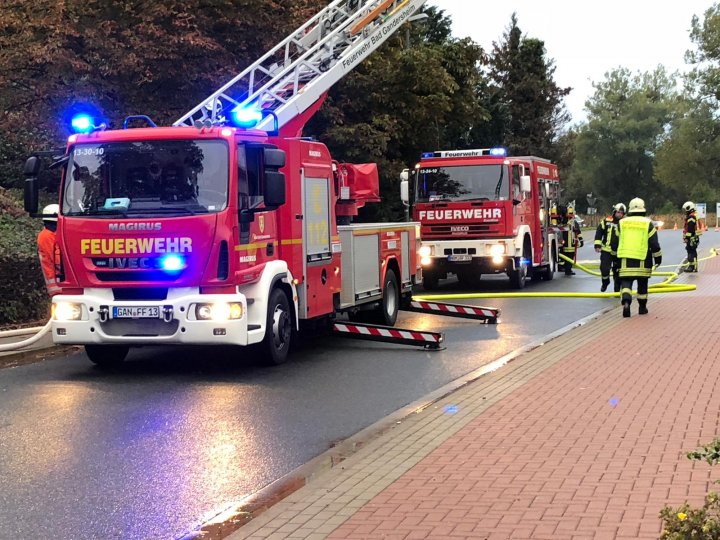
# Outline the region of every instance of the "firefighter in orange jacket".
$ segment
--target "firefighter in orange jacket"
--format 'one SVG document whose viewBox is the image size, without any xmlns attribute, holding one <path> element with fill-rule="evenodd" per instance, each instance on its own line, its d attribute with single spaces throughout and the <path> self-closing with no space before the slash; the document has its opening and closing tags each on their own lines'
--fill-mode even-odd
<svg viewBox="0 0 720 540">
<path fill-rule="evenodd" d="M 44 228 L 39 234 L 37 240 L 38 248 L 38 252 L 47 290 L 50 296 L 53 296 L 60 293 L 61 289 L 58 285 L 58 277 L 57 266 L 59 262 L 56 240 L 57 218 L 59 211 L 59 205 L 55 204 L 47 205 L 43 210 L 43 220 Z"/>
</svg>

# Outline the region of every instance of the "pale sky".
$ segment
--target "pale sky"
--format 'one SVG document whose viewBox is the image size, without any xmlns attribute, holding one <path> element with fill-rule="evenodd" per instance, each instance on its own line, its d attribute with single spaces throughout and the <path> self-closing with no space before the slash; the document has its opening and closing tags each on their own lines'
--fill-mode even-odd
<svg viewBox="0 0 720 540">
<path fill-rule="evenodd" d="M 628 68 L 632 71 L 651 71 L 661 63 L 670 71 L 687 71 L 688 67 L 684 62 L 684 53 L 693 46 L 689 37 L 692 15 L 697 14 L 702 21 L 704 12 L 715 3 L 711 0 L 682 0 L 677 2 L 650 0 L 605 0 L 601 2 L 592 1 L 546 0 L 507 0 L 496 2 L 485 0 L 428 0 L 428 4 L 437 6 L 452 18 L 454 37 L 470 37 L 488 52 L 492 51 L 492 43 L 501 39 L 513 12 L 517 13 L 519 27 L 526 36 L 544 40 L 548 57 L 555 60 L 555 81 L 561 87 L 571 86 L 573 90 L 566 100 L 566 105 L 575 122 L 585 121 L 584 103 L 593 93 L 592 82 L 602 81 L 606 72 L 620 66 Z"/>
</svg>

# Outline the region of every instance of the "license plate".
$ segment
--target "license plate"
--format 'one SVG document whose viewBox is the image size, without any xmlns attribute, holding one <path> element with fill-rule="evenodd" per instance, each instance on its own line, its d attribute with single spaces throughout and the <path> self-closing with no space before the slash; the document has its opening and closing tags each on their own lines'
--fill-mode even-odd
<svg viewBox="0 0 720 540">
<path fill-rule="evenodd" d="M 447 259 L 451 262 L 469 262 L 473 259 L 471 255 L 464 254 L 461 254 L 457 255 L 449 255 Z"/>
<path fill-rule="evenodd" d="M 160 308 L 157 306 L 134 306 L 130 307 L 118 306 L 113 307 L 112 315 L 114 319 L 155 319 L 160 317 Z"/>
</svg>

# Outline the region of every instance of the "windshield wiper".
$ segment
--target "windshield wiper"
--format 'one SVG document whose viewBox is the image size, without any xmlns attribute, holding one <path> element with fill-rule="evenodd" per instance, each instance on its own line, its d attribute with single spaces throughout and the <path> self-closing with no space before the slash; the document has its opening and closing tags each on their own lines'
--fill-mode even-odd
<svg viewBox="0 0 720 540">
<path fill-rule="evenodd" d="M 500 166 L 500 176 L 498 182 L 495 189 L 495 200 L 499 200 L 500 192 L 504 175 L 504 167 Z"/>
<path fill-rule="evenodd" d="M 471 201 L 488 201 L 490 200 L 489 197 L 472 197 L 474 198 L 470 198 L 458 199 L 458 201 L 464 201 L 462 202 Z"/>
</svg>

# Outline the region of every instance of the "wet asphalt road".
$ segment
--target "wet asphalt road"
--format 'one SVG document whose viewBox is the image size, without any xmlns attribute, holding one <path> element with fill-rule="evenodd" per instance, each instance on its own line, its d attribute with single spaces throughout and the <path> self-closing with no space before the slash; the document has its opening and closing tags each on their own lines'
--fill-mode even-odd
<svg viewBox="0 0 720 540">
<path fill-rule="evenodd" d="M 0 534 L 0 538 L 105 538 L 178 538 L 218 512 L 253 493 L 358 431 L 434 390 L 526 344 L 616 302 L 610 299 L 500 299 L 463 302 L 503 308 L 500 326 L 479 325 L 475 322 L 403 312 L 396 326 L 445 331 L 447 350 L 430 352 L 404 347 L 323 337 L 307 341 L 295 352 L 292 362 L 275 368 L 259 367 L 236 350 L 144 348 L 133 351 L 125 368 L 115 373 L 103 373 L 80 354 L 0 371 Z M 599 279 L 580 272 L 569 279 L 558 274 L 552 282 L 529 282 L 526 291 L 599 291 Z M 665 231 L 661 237 L 666 263 L 678 263 L 684 255 L 679 231 Z M 484 278 L 480 292 L 506 290 L 505 278 Z M 720 235 L 706 232 L 701 250 L 704 254 Z M 460 292 L 457 282 L 441 282 L 441 292 Z M 595 259 L 593 249 L 587 244 L 578 258 Z"/>
</svg>

